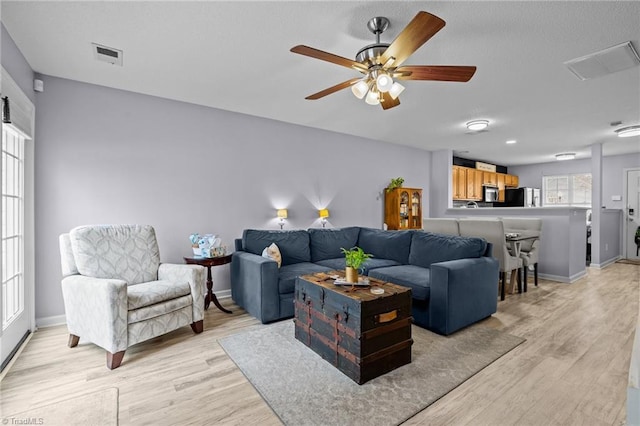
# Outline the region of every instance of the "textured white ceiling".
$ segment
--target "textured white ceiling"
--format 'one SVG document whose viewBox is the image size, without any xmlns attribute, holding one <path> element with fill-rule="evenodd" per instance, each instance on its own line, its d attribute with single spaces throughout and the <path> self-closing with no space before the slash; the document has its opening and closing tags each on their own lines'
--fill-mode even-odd
<svg viewBox="0 0 640 426">
<path fill-rule="evenodd" d="M 602 142 L 604 155 L 640 152 L 640 139 L 617 139 L 609 122 L 622 121 L 623 125 L 640 124 L 640 66 L 590 81 L 579 81 L 562 63 L 629 40 L 640 51 L 640 2 L 636 1 L 414 2 L 407 1 L 219 2 L 99 2 L 1 1 L 1 20 L 34 70 L 40 73 L 203 105 L 430 150 L 449 148 L 460 155 L 507 166 L 552 161 L 557 152 L 576 151 L 579 158 L 590 157 L 590 145 Z M 479 69 L 469 83 L 407 81 L 400 107 L 385 111 L 355 98 L 348 89 L 315 101 L 304 100 L 307 95 L 360 75 L 353 70 L 288 52 L 293 45 L 304 44 L 352 59 L 360 48 L 375 41 L 365 24 L 373 16 L 387 16 L 392 23 L 381 39 L 389 43 L 420 9 L 442 17 L 448 24 L 410 58 L 405 64 L 450 65 L 475 65 Z M 125 50 L 122 69 L 92 59 L 91 42 Z M 468 134 L 463 123 L 479 118 L 491 120 L 490 131 Z M 516 145 L 504 145 L 507 139 L 517 139 Z"/>
</svg>

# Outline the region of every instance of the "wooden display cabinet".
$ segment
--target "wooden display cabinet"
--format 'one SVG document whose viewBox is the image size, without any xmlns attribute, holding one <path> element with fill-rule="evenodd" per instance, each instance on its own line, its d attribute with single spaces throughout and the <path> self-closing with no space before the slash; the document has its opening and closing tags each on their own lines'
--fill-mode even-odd
<svg viewBox="0 0 640 426">
<path fill-rule="evenodd" d="M 385 222 L 388 230 L 422 229 L 422 189 L 414 188 L 395 188 L 389 191 L 385 191 Z"/>
</svg>

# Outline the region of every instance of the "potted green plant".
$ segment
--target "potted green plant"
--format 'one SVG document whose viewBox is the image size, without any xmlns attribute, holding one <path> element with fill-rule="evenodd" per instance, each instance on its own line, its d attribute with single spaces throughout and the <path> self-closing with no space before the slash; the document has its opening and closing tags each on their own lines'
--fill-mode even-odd
<svg viewBox="0 0 640 426">
<path fill-rule="evenodd" d="M 387 187 L 387 192 L 389 192 L 394 189 L 402 187 L 404 180 L 402 177 L 397 177 L 399 178 L 392 178 L 391 181 Z"/>
<path fill-rule="evenodd" d="M 369 258 L 373 257 L 373 255 L 365 253 L 362 248 L 354 247 L 348 250 L 342 247 L 341 250 L 345 255 L 346 268 L 345 269 L 345 277 L 347 282 L 356 284 L 358 281 L 358 272 L 361 268 L 364 262 Z"/>
</svg>

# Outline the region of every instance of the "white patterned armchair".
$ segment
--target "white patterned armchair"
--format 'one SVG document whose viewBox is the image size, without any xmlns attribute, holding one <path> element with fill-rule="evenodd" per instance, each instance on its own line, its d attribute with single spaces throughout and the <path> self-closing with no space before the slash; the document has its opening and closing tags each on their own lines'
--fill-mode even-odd
<svg viewBox="0 0 640 426">
<path fill-rule="evenodd" d="M 164 334 L 189 324 L 195 333 L 203 332 L 205 268 L 197 265 L 161 264 L 159 250 L 154 229 L 148 225 L 97 225 L 77 227 L 59 237 L 63 275 L 62 288 L 68 329 L 70 334 L 69 347 L 75 347 L 81 337 L 107 350 L 107 368 L 114 369 L 120 365 L 126 349 L 135 344 Z"/>
</svg>

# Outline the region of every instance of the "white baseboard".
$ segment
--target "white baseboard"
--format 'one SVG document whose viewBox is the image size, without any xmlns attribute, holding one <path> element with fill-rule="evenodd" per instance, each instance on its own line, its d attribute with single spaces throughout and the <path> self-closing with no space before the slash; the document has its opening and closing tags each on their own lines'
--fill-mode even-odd
<svg viewBox="0 0 640 426">
<path fill-rule="evenodd" d="M 539 278 L 564 283 L 572 283 L 578 280 L 583 277 L 587 274 L 586 270 L 573 275 L 568 277 L 564 276 L 560 276 L 548 274 L 539 273 Z"/>
<path fill-rule="evenodd" d="M 222 299 L 231 298 L 231 290 L 229 289 L 225 290 L 223 290 L 215 291 L 215 294 L 218 299 Z"/>
<path fill-rule="evenodd" d="M 36 318 L 36 328 L 42 328 L 54 326 L 62 325 L 66 324 L 66 315 L 59 315 L 57 316 L 52 316 L 46 317 Z"/>
<path fill-rule="evenodd" d="M 597 269 L 602 269 L 614 263 L 618 260 L 622 258 L 619 254 L 618 256 L 615 257 L 607 260 L 602 263 L 598 264 L 591 263 L 589 267 L 593 267 Z"/>
<path fill-rule="evenodd" d="M 55 316 L 36 318 L 36 328 L 42 328 L 56 326 L 66 324 L 66 315 L 59 315 Z M 231 290 L 229 289 L 217 291 L 216 290 L 215 294 L 218 299 L 224 299 L 231 298 Z"/>
</svg>

